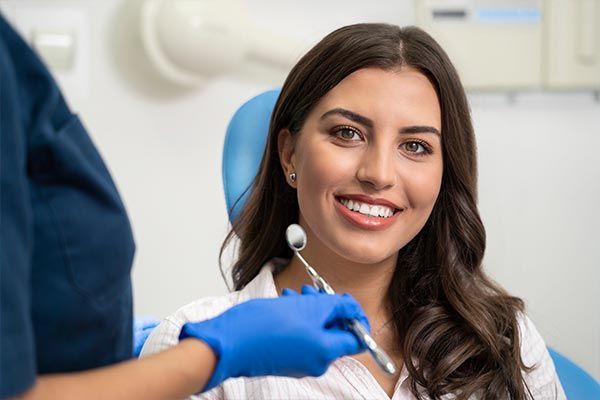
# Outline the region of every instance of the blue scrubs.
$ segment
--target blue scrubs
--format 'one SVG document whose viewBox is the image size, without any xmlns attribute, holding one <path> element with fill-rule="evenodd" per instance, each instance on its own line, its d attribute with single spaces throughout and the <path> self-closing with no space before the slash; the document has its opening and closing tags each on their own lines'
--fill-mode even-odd
<svg viewBox="0 0 600 400">
<path fill-rule="evenodd" d="M 70 112 L 56 84 L 43 64 L 0 15 L 0 209 L 0 399 L 20 393 L 33 385 L 36 374 L 84 370 L 114 363 L 132 357 L 132 303 L 130 273 L 135 247 L 128 218 L 111 177 L 80 120 Z"/>
</svg>

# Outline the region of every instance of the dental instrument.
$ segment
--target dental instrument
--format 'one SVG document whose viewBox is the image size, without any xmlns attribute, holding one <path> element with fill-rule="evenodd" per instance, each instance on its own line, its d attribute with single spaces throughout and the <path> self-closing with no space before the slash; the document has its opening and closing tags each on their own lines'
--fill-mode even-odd
<svg viewBox="0 0 600 400">
<path fill-rule="evenodd" d="M 286 230 L 286 240 L 288 245 L 303 264 L 315 287 L 320 290 L 328 294 L 335 294 L 335 292 L 331 287 L 317 272 L 313 267 L 309 265 L 300 253 L 305 248 L 307 241 L 307 237 L 303 228 L 297 224 L 290 224 Z M 396 373 L 396 366 L 387 354 L 374 340 L 360 321 L 356 319 L 352 319 L 348 321 L 348 327 L 357 338 L 365 345 L 379 367 L 388 374 L 392 375 Z"/>
</svg>

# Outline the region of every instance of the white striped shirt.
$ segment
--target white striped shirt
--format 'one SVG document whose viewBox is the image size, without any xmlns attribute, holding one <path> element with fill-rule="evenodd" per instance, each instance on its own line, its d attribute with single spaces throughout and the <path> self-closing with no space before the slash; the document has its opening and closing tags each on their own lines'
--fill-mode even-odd
<svg viewBox="0 0 600 400">
<path fill-rule="evenodd" d="M 195 399 L 348 399 L 389 399 L 389 397 L 364 365 L 350 357 L 342 357 L 334 362 L 323 376 L 318 377 L 294 378 L 281 377 L 241 378 L 229 379 L 217 387 L 198 396 L 191 396 Z M 277 297 L 277 292 L 273 277 L 273 271 L 276 264 L 286 262 L 286 260 L 273 260 L 265 265 L 257 276 L 244 289 L 225 296 L 199 299 L 183 307 L 163 321 L 149 337 L 143 348 L 142 357 L 162 351 L 177 344 L 181 327 L 188 322 L 205 320 L 216 316 L 236 304 L 255 298 Z M 521 336 L 521 355 L 526 366 L 536 366 L 533 371 L 525 375 L 525 380 L 535 399 L 566 399 L 544 341 L 529 318 L 524 315 L 519 321 Z M 392 400 L 416 399 L 409 389 L 410 378 L 404 366 L 395 387 Z M 449 395 L 443 397 L 451 400 L 455 396 Z"/>
</svg>

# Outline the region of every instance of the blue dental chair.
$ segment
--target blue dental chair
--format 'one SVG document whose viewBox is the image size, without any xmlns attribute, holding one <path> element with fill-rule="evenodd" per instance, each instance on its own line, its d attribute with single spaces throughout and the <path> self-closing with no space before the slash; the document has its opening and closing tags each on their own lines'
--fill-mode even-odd
<svg viewBox="0 0 600 400">
<path fill-rule="evenodd" d="M 249 100 L 238 109 L 230 121 L 225 138 L 222 162 L 222 176 L 226 203 L 230 221 L 236 220 L 242 205 L 245 203 L 248 194 L 248 190 L 257 172 L 266 144 L 268 130 L 272 111 L 280 92 L 279 90 L 272 90 L 263 93 Z"/>
<path fill-rule="evenodd" d="M 557 373 L 565 391 L 567 398 L 573 400 L 596 399 L 600 399 L 600 384 L 589 374 L 573 362 L 561 354 L 551 348 L 547 348 L 554 362 Z"/>
<path fill-rule="evenodd" d="M 226 201 L 230 222 L 236 218 L 248 194 L 248 189 L 252 182 L 258 169 L 265 147 L 271 114 L 279 94 L 279 90 L 272 90 L 263 93 L 251 99 L 239 108 L 233 117 L 228 127 L 225 139 L 222 162 L 222 176 Z M 600 384 L 581 368 L 564 356 L 549 347 L 550 354 L 554 362 L 559 377 L 568 399 L 575 400 L 585 400 L 600 399 Z"/>
</svg>

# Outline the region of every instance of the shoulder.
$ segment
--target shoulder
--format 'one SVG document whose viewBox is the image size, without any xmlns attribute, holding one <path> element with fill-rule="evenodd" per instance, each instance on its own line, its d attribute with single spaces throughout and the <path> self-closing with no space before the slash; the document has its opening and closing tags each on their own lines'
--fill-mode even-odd
<svg viewBox="0 0 600 400">
<path fill-rule="evenodd" d="M 242 292 L 237 291 L 223 296 L 207 297 L 196 300 L 180 308 L 174 313 L 165 319 L 176 325 L 181 326 L 186 323 L 192 321 L 200 321 L 212 318 L 220 314 L 226 310 L 243 301 L 241 296 Z"/>
<path fill-rule="evenodd" d="M 180 332 L 183 325 L 188 322 L 195 321 L 203 321 L 215 317 L 240 302 L 240 292 L 234 292 L 224 296 L 209 297 L 198 299 L 180 308 L 174 313 L 166 317 L 154 330 L 150 335 L 143 347 L 140 357 L 144 357 L 164 350 L 177 344 Z"/>
<path fill-rule="evenodd" d="M 519 313 L 518 318 L 520 341 L 521 357 L 524 365 L 531 369 L 523 373 L 524 379 L 534 398 L 547 398 L 566 399 L 565 395 L 557 375 L 554 364 L 548 350 L 545 342 L 532 320 L 525 313 Z"/>
<path fill-rule="evenodd" d="M 525 313 L 518 313 L 518 323 L 521 352 L 521 356 L 525 365 L 531 367 L 531 363 L 543 358 L 543 353 L 547 351 L 545 342 L 532 320 Z"/>
<path fill-rule="evenodd" d="M 260 272 L 244 289 L 222 296 L 201 298 L 182 307 L 174 313 L 163 320 L 155 330 L 151 333 L 143 347 L 140 357 L 144 357 L 164 350 L 177 344 L 180 332 L 183 325 L 188 322 L 197 322 L 213 318 L 230 308 L 240 303 L 254 298 L 265 297 L 273 297 L 277 295 L 273 280 L 272 269 L 272 263 L 267 263 Z"/>
</svg>

